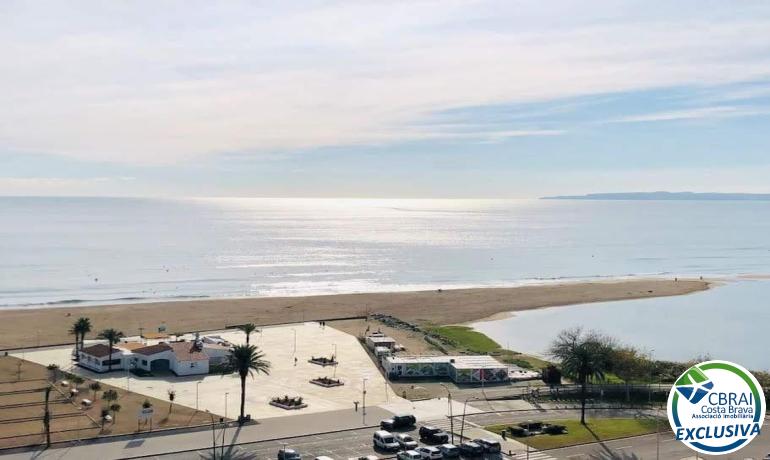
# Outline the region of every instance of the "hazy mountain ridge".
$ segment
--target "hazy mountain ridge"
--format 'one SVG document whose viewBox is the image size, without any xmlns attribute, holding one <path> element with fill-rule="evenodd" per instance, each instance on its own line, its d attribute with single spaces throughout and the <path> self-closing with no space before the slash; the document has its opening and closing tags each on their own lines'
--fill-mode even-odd
<svg viewBox="0 0 770 460">
<path fill-rule="evenodd" d="M 718 193 L 676 192 L 659 191 L 655 192 L 637 192 L 615 193 L 596 193 L 581 195 L 566 195 L 541 197 L 541 199 L 552 200 L 678 200 L 682 201 L 693 200 L 720 201 L 770 201 L 770 194 L 740 193 Z"/>
</svg>

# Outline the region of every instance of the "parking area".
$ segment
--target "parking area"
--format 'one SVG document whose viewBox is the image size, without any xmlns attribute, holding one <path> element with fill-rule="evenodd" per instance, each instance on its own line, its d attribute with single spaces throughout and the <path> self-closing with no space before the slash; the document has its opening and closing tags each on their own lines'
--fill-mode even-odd
<svg viewBox="0 0 770 460">
<path fill-rule="evenodd" d="M 376 430 L 370 427 L 333 433 L 303 436 L 275 441 L 266 441 L 241 445 L 231 448 L 225 447 L 224 451 L 226 455 L 221 457 L 221 445 L 217 452 L 217 458 L 230 458 L 245 459 L 264 460 L 276 460 L 278 451 L 283 447 L 296 450 L 304 460 L 311 460 L 316 457 L 326 456 L 336 460 L 343 460 L 370 455 L 374 455 L 382 459 L 391 459 L 396 457 L 395 453 L 375 450 L 371 439 Z M 196 458 L 213 458 L 212 448 L 195 452 L 188 452 L 158 456 L 157 459 L 170 460 L 177 460 Z M 509 459 L 504 455 L 497 454 L 480 457 L 474 457 L 473 460 L 494 460 Z M 415 440 L 419 441 L 418 426 L 408 430 L 398 430 L 393 433 L 409 433 Z M 420 442 L 420 446 L 426 445 Z"/>
</svg>

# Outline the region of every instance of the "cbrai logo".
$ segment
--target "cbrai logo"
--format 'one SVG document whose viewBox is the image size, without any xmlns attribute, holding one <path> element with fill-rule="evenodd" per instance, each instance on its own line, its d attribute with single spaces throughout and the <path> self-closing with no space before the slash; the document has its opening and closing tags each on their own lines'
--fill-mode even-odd
<svg viewBox="0 0 770 460">
<path fill-rule="evenodd" d="M 668 399 L 668 417 L 676 438 L 701 454 L 720 455 L 737 451 L 746 445 L 759 434 L 765 417 L 765 401 L 763 391 L 755 377 L 748 371 L 739 365 L 725 361 L 707 361 L 691 367 L 677 379 Z"/>
</svg>

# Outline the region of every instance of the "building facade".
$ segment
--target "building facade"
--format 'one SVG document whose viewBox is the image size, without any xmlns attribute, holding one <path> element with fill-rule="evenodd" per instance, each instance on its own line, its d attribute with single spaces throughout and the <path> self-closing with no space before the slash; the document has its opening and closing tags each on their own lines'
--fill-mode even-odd
<svg viewBox="0 0 770 460">
<path fill-rule="evenodd" d="M 485 383 L 504 382 L 509 380 L 509 371 L 508 366 L 487 355 L 468 356 L 464 355 L 456 356 L 387 356 L 382 358 L 381 364 L 389 379 L 410 378 L 434 378 L 439 379 L 448 378 L 457 383 Z"/>
</svg>

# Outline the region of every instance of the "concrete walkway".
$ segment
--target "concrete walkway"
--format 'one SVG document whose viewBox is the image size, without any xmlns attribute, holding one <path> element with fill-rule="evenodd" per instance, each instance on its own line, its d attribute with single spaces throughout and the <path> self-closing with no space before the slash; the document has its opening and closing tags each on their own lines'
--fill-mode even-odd
<svg viewBox="0 0 770 460">
<path fill-rule="evenodd" d="M 4 455 L 0 455 L 3 460 L 53 459 L 70 460 L 111 460 L 141 456 L 148 456 L 177 451 L 209 448 L 212 444 L 212 430 L 204 430 L 195 432 L 152 436 L 145 433 L 112 441 L 106 440 L 70 447 L 31 451 Z M 319 413 L 268 418 L 256 425 L 227 429 L 225 437 L 227 443 L 238 443 L 253 442 L 311 434 L 352 429 L 378 425 L 380 420 L 393 414 L 379 407 L 368 407 L 365 426 L 362 411 L 343 410 Z"/>
</svg>

